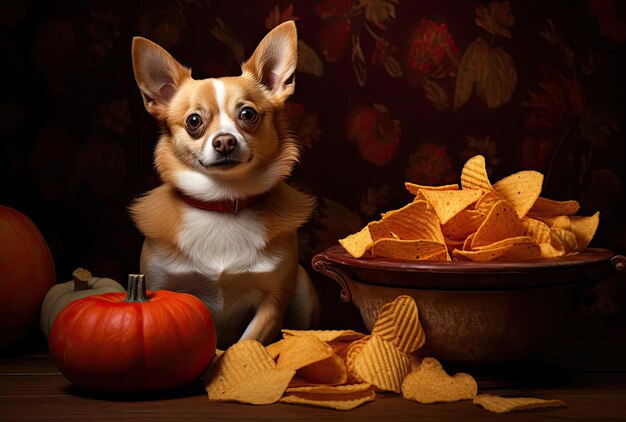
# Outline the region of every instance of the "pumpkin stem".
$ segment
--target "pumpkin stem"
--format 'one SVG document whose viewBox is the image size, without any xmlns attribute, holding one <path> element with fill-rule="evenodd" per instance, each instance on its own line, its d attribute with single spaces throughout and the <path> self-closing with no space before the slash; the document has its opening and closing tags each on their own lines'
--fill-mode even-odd
<svg viewBox="0 0 626 422">
<path fill-rule="evenodd" d="M 88 281 L 92 278 L 92 274 L 87 270 L 80 267 L 79 266 L 72 274 L 74 285 L 74 291 L 80 291 L 88 289 Z"/>
<path fill-rule="evenodd" d="M 142 274 L 129 274 L 128 278 L 128 282 L 127 295 L 123 302 L 148 302 L 149 300 L 147 297 L 145 281 L 145 276 Z"/>
</svg>

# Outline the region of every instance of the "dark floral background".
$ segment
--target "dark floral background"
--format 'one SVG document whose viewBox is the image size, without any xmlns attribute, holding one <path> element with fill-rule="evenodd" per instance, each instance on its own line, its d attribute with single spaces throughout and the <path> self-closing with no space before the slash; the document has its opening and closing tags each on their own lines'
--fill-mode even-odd
<svg viewBox="0 0 626 422">
<path fill-rule="evenodd" d="M 160 183 L 152 165 L 152 152 L 157 136 L 156 124 L 145 111 L 133 77 L 130 55 L 131 38 L 138 34 L 159 43 L 193 71 L 195 79 L 239 74 L 241 64 L 268 30 L 285 20 L 296 19 L 300 38 L 296 93 L 288 105 L 290 120 L 303 146 L 301 163 L 290 181 L 317 196 L 320 204 L 314 218 L 300 232 L 301 260 L 308 267 L 311 257 L 381 214 L 410 200 L 403 183 L 438 184 L 457 182 L 463 161 L 476 154 L 485 155 L 493 182 L 521 169 L 535 169 L 545 174 L 544 197 L 579 200 L 582 216 L 601 211 L 600 229 L 591 245 L 626 253 L 624 106 L 626 62 L 626 3 L 616 0 L 491 1 L 411 0 L 231 1 L 193 0 L 163 1 L 49 1 L 3 0 L 0 4 L 0 41 L 3 81 L 0 109 L 1 203 L 17 208 L 34 220 L 49 243 L 55 259 L 58 281 L 66 281 L 76 266 L 88 267 L 95 275 L 112 277 L 123 282 L 129 272 L 137 272 L 142 239 L 129 218 L 127 207 L 135 197 Z M 311 271 L 325 310 L 321 325 L 359 323 L 353 308 L 340 304 L 337 285 Z M 623 282 L 608 281 L 599 287 L 594 309 L 600 315 L 624 315 Z"/>
</svg>

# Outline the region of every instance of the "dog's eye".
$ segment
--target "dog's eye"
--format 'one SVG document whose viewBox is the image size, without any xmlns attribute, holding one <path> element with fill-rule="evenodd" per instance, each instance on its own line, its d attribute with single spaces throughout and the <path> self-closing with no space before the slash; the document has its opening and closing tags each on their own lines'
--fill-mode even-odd
<svg viewBox="0 0 626 422">
<path fill-rule="evenodd" d="M 196 131 L 202 124 L 202 120 L 200 115 L 196 113 L 194 113 L 187 117 L 186 122 L 186 128 L 191 131 Z"/>
<path fill-rule="evenodd" d="M 253 124 L 257 122 L 258 116 L 257 112 L 252 108 L 250 107 L 244 107 L 240 110 L 239 114 L 239 118 L 244 122 L 248 124 Z"/>
</svg>

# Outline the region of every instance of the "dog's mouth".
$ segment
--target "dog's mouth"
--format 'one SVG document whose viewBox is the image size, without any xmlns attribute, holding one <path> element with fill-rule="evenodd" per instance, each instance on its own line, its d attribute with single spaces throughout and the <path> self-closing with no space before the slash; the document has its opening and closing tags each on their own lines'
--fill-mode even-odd
<svg viewBox="0 0 626 422">
<path fill-rule="evenodd" d="M 214 169 L 221 170 L 226 170 L 231 169 L 246 163 L 250 163 L 253 159 L 253 155 L 252 154 L 245 160 L 239 155 L 232 154 L 234 155 L 229 155 L 210 160 L 203 159 L 196 157 L 195 158 L 198 165 L 206 170 Z"/>
<path fill-rule="evenodd" d="M 221 158 L 217 160 L 213 160 L 209 162 L 204 161 L 199 158 L 198 162 L 201 166 L 207 169 L 213 169 L 211 168 L 220 169 L 224 169 L 222 170 L 233 168 L 242 163 L 240 160 L 228 157 L 224 157 L 226 158 Z"/>
</svg>

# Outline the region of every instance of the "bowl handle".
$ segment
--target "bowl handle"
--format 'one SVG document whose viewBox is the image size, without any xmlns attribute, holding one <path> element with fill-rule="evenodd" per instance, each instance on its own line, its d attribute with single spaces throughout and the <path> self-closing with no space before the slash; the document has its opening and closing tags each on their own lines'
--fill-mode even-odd
<svg viewBox="0 0 626 422">
<path fill-rule="evenodd" d="M 614 255 L 610 260 L 614 267 L 617 274 L 621 274 L 626 275 L 626 257 L 622 255 Z"/>
<path fill-rule="evenodd" d="M 315 270 L 337 282 L 341 286 L 340 297 L 343 302 L 348 303 L 352 301 L 352 295 L 349 286 L 348 281 L 350 277 L 347 273 L 337 266 L 332 264 L 325 254 L 322 253 L 315 256 L 312 260 L 312 266 Z"/>
</svg>

